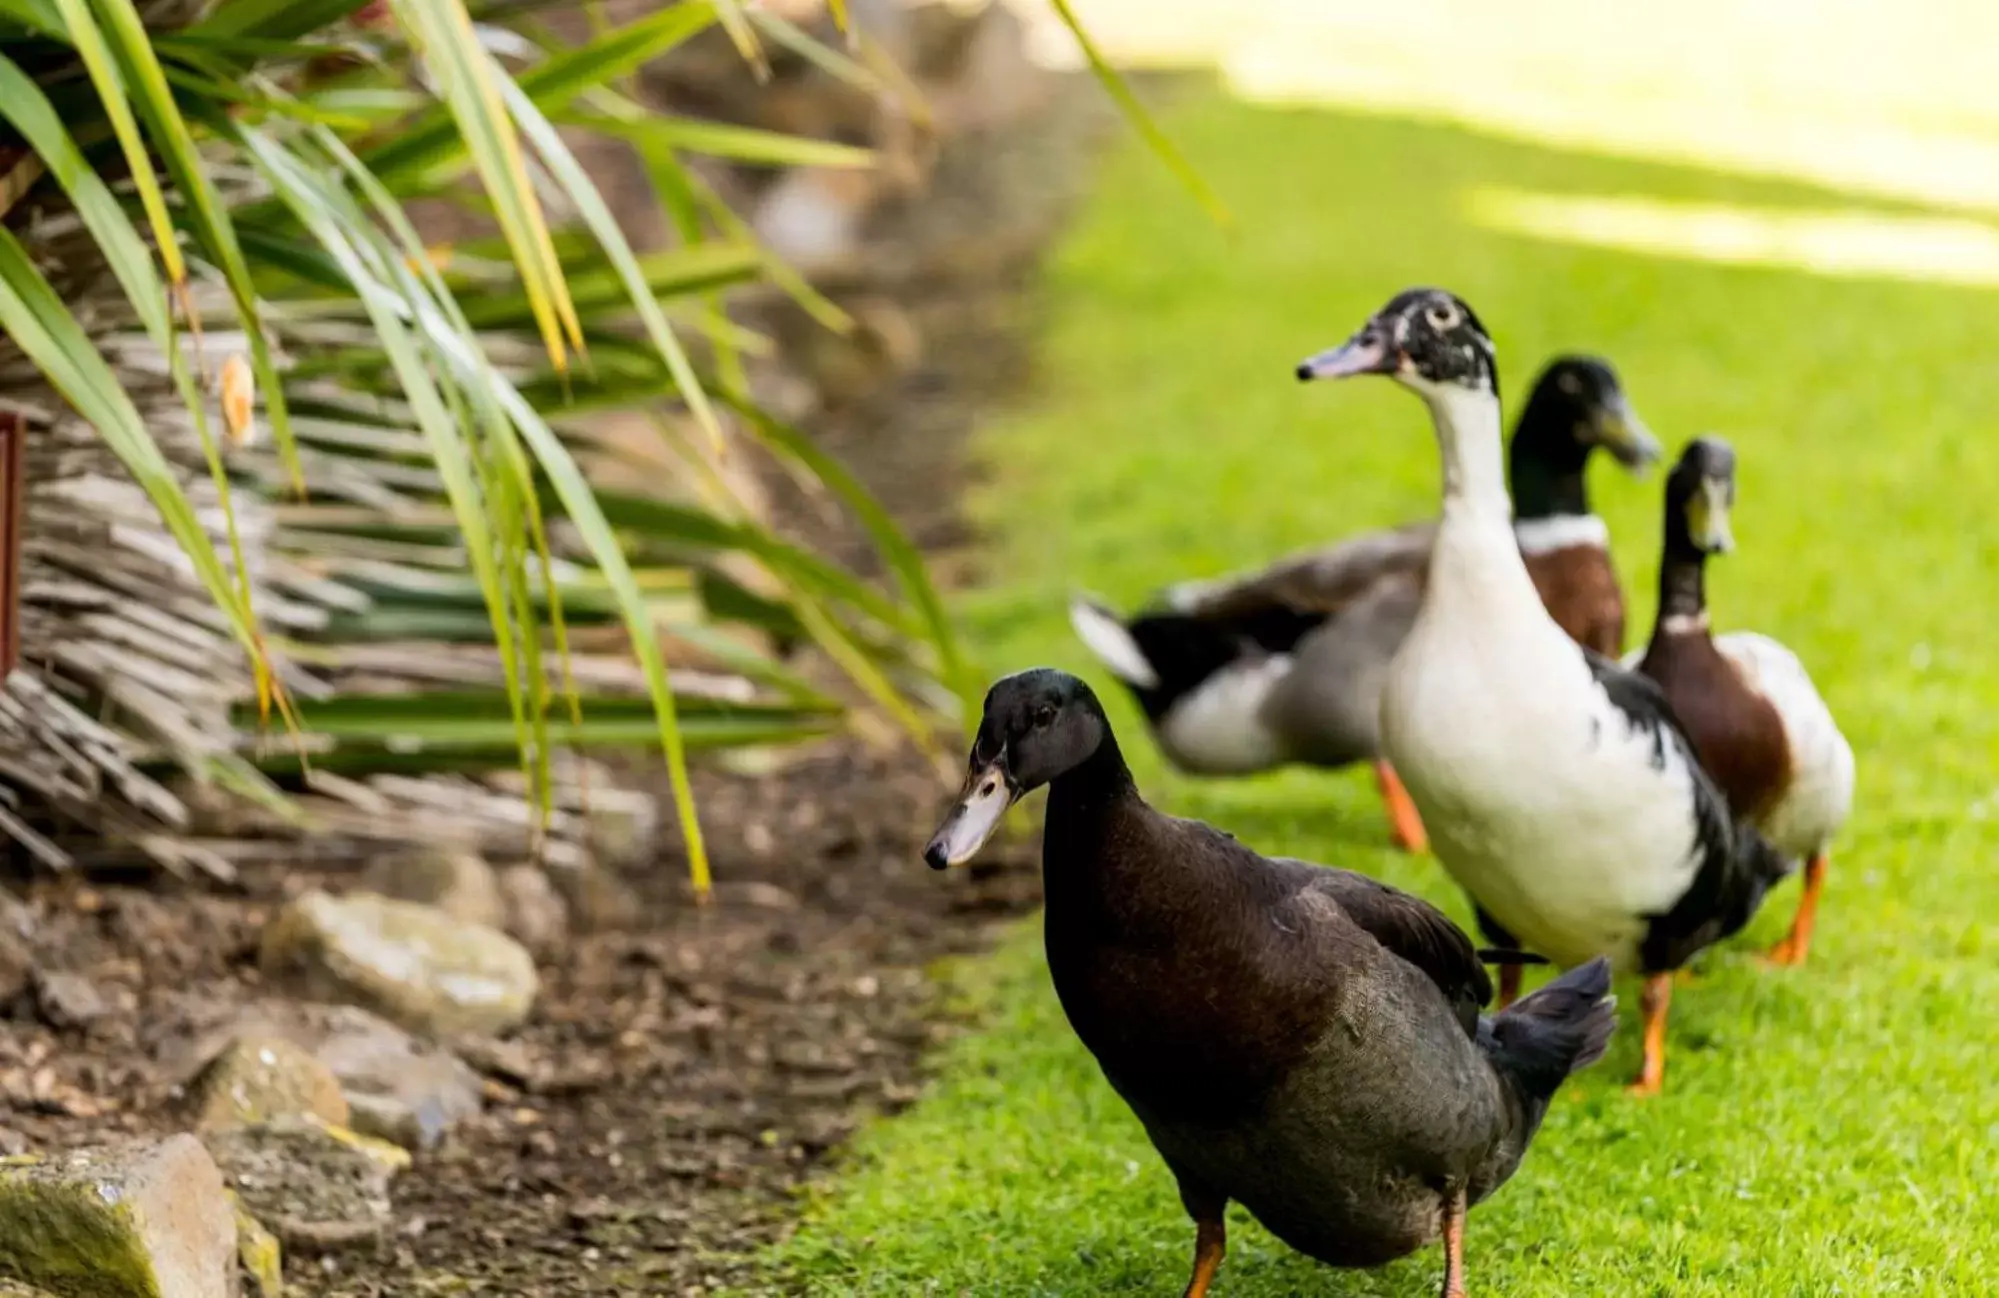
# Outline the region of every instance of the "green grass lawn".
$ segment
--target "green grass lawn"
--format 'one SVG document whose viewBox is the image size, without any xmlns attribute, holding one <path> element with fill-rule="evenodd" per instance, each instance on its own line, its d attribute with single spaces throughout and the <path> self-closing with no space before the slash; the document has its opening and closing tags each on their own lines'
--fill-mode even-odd
<svg viewBox="0 0 1999 1298">
<path fill-rule="evenodd" d="M 996 582 L 963 605 L 995 672 L 1046 662 L 1084 671 L 1100 688 L 1150 797 L 1165 808 L 1214 821 L 1261 848 L 1360 869 L 1428 896 L 1468 923 L 1468 908 L 1435 862 L 1392 854 L 1365 771 L 1203 784 L 1164 772 L 1127 700 L 1070 639 L 1062 606 L 1075 586 L 1130 604 L 1168 580 L 1252 564 L 1290 548 L 1435 511 L 1437 458 L 1421 406 L 1385 382 L 1301 387 L 1289 371 L 1305 353 L 1339 341 L 1397 288 L 1435 282 L 1462 293 L 1496 334 L 1510 400 L 1552 349 L 1585 347 L 1614 359 L 1639 410 L 1669 447 L 1714 430 L 1740 449 L 1739 551 L 1710 571 L 1717 626 L 1768 631 L 1803 654 L 1860 757 L 1858 811 L 1835 856 L 1810 967 L 1770 973 L 1752 959 L 1787 923 L 1797 887 L 1780 890 L 1748 933 L 1699 962 L 1700 981 L 1675 999 L 1666 1096 L 1646 1103 L 1621 1091 L 1636 1062 L 1635 987 L 1622 985 L 1625 1019 L 1610 1058 L 1565 1091 L 1520 1175 L 1472 1215 L 1468 1255 L 1473 1292 L 1485 1295 L 1826 1295 L 1990 1293 L 1999 1264 L 1999 769 L 1995 760 L 1999 551 L 1999 297 L 1987 292 L 1638 257 L 1486 232 L 1467 222 L 1465 194 L 1479 185 L 1824 209 L 1825 193 L 1547 151 L 1380 119 L 1261 110 L 1202 96 L 1166 123 L 1237 211 L 1239 234 L 1217 233 L 1136 149 L 1111 161 L 1048 277 L 1041 380 L 1030 406 L 992 427 L 979 449 L 994 471 L 974 506 L 994 537 Z M 1037 922 L 996 956 L 952 974 L 983 1028 L 948 1049 L 937 1084 L 911 1113 L 870 1130 L 796 1239 L 773 1256 L 774 1275 L 821 1294 L 1178 1294 L 1193 1238 L 1164 1168 L 1064 1023 L 1042 968 Z M 1216 1298 L 1434 1294 L 1441 1262 L 1434 1250 L 1376 1273 L 1332 1272 L 1291 1253 L 1236 1212 Z M 1633 482 L 1605 464 L 1594 484 L 1631 593 L 1633 638 L 1649 630 L 1661 481 Z"/>
</svg>

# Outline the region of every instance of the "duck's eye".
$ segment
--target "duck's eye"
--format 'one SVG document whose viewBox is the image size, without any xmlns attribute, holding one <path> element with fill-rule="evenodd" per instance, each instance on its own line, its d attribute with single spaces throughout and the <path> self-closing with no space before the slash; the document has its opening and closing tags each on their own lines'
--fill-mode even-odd
<svg viewBox="0 0 1999 1298">
<path fill-rule="evenodd" d="M 1437 304 L 1428 308 L 1426 314 L 1427 321 L 1433 328 L 1442 331 L 1454 328 L 1459 324 L 1459 314 L 1455 306 L 1448 304 Z"/>
</svg>

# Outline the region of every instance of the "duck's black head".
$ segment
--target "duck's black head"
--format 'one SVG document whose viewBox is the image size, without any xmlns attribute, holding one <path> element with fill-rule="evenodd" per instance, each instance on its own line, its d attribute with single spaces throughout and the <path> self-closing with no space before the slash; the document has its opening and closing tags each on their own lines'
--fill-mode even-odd
<svg viewBox="0 0 1999 1298">
<path fill-rule="evenodd" d="M 1735 497 L 1736 456 L 1729 442 L 1709 435 L 1689 442 L 1666 482 L 1666 545 L 1669 552 L 1708 554 L 1725 553 L 1734 548 L 1730 516 Z"/>
<path fill-rule="evenodd" d="M 1496 398 L 1499 392 L 1493 341 L 1469 306 L 1453 294 L 1440 289 L 1416 288 L 1403 291 L 1378 310 L 1346 344 L 1300 362 L 1295 373 L 1301 381 L 1372 374 L 1385 374 L 1426 396 L 1454 386 L 1486 393 Z"/>
<path fill-rule="evenodd" d="M 1563 355 L 1550 362 L 1536 379 L 1513 438 L 1517 454 L 1531 452 L 1562 468 L 1580 468 L 1591 451 L 1601 447 L 1629 469 L 1644 469 L 1661 458 L 1662 448 L 1634 412 L 1617 374 L 1607 361 L 1591 356 Z"/>
<path fill-rule="evenodd" d="M 1641 472 L 1660 457 L 1660 447 L 1632 409 L 1616 373 L 1607 362 L 1594 357 L 1569 355 L 1552 360 L 1536 379 L 1513 433 L 1509 449 L 1509 477 L 1517 520 L 1590 514 L 1585 476 L 1589 456 L 1600 446 L 1633 472 Z"/>
<path fill-rule="evenodd" d="M 1108 722 L 1092 690 L 1078 678 L 1055 669 L 1041 668 L 1010 675 L 993 685 L 986 696 L 982 720 L 969 757 L 967 778 L 954 808 L 925 849 L 925 861 L 937 870 L 970 859 L 994 833 L 1008 807 L 1027 793 L 1062 776 L 1095 755 L 1109 734 Z"/>
</svg>

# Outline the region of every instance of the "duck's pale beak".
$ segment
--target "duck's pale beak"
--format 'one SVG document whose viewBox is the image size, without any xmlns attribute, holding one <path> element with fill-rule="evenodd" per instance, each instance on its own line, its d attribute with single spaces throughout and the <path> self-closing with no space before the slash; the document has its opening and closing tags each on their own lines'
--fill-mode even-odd
<svg viewBox="0 0 1999 1298">
<path fill-rule="evenodd" d="M 997 830 L 1005 813 L 1019 795 L 1008 775 L 1003 758 L 971 769 L 954 808 L 925 848 L 924 859 L 931 868 L 939 870 L 968 861 L 981 849 Z"/>
<path fill-rule="evenodd" d="M 1641 472 L 1660 459 L 1663 453 L 1661 445 L 1635 413 L 1625 395 L 1619 392 L 1599 407 L 1594 421 L 1597 441 L 1621 464 L 1635 472 Z"/>
<path fill-rule="evenodd" d="M 1707 553 L 1729 553 L 1735 548 L 1731 520 L 1732 484 L 1725 478 L 1703 477 L 1698 494 L 1688 503 L 1688 521 L 1690 538 L 1698 548 Z"/>
<path fill-rule="evenodd" d="M 1340 347 L 1310 357 L 1295 367 L 1298 380 L 1336 379 L 1371 374 L 1392 374 L 1399 368 L 1400 359 L 1386 344 L 1380 330 L 1370 324 Z"/>
</svg>

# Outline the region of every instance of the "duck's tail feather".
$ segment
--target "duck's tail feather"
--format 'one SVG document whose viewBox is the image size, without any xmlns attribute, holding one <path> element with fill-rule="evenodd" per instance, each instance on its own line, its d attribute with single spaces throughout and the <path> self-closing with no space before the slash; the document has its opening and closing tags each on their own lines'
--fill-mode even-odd
<svg viewBox="0 0 1999 1298">
<path fill-rule="evenodd" d="M 1602 1058 L 1615 1026 L 1615 998 L 1609 995 L 1611 978 L 1608 960 L 1599 957 L 1550 981 L 1509 1008 L 1482 1020 L 1479 1040 L 1498 1072 L 1509 1082 L 1521 1102 L 1530 1128 L 1536 1126 L 1560 1084 L 1570 1075 Z"/>
<path fill-rule="evenodd" d="M 1123 620 L 1107 607 L 1086 597 L 1078 596 L 1071 599 L 1069 609 L 1072 626 L 1080 639 L 1111 673 L 1135 690 L 1153 690 L 1161 685 L 1159 674 Z"/>
</svg>

